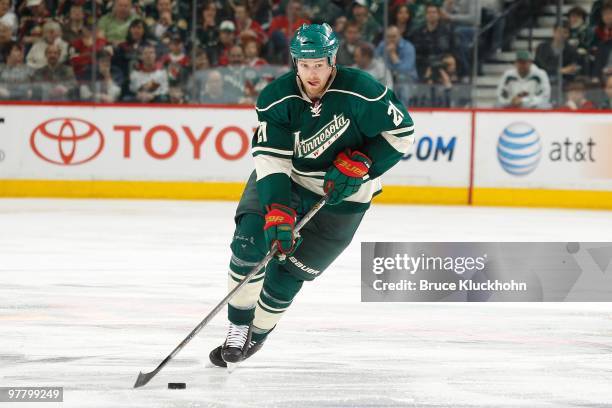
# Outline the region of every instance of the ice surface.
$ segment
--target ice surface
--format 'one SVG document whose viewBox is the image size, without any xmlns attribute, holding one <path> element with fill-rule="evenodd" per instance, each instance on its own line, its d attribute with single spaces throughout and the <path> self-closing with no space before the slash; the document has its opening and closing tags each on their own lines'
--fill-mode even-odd
<svg viewBox="0 0 612 408">
<path fill-rule="evenodd" d="M 262 350 L 230 374 L 208 364 L 207 353 L 223 340 L 226 328 L 224 311 L 143 389 L 131 389 L 139 371 L 151 371 L 224 296 L 234 203 L 214 202 L 79 200 L 0 200 L 0 386 L 64 386 L 64 402 L 43 407 L 346 407 L 612 407 L 612 303 L 488 304 L 360 303 L 359 241 L 610 241 L 612 237 L 612 214 L 607 212 L 419 206 L 376 206 L 369 212 L 353 244 L 321 278 L 305 287 Z M 167 390 L 167 382 L 187 382 L 187 390 Z M 16 408 L 42 405 L 21 403 Z"/>
</svg>

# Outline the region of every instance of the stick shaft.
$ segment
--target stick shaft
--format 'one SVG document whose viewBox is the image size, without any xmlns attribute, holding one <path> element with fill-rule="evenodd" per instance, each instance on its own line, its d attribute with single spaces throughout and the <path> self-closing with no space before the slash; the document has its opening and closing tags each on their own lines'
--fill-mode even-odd
<svg viewBox="0 0 612 408">
<path fill-rule="evenodd" d="M 244 279 L 221 300 L 213 309 L 187 336 L 158 366 L 156 369 L 149 373 L 140 373 L 134 387 L 135 388 L 142 386 L 149 382 L 160 370 L 190 342 L 192 338 L 196 335 L 217 315 L 219 311 L 225 307 L 237 292 L 249 282 L 251 278 L 259 272 L 276 254 L 278 250 L 275 245 L 262 260 L 246 275 Z M 298 223 L 295 228 L 295 233 L 299 232 L 325 204 L 328 198 L 327 194 L 313 206 L 309 211 Z"/>
</svg>

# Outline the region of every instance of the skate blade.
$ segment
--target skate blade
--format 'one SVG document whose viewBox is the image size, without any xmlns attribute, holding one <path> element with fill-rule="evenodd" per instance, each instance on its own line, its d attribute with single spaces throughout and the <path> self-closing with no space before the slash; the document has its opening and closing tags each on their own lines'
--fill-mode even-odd
<svg viewBox="0 0 612 408">
<path fill-rule="evenodd" d="M 227 363 L 227 370 L 228 374 L 230 374 L 237 368 L 238 364 L 239 363 Z"/>
</svg>

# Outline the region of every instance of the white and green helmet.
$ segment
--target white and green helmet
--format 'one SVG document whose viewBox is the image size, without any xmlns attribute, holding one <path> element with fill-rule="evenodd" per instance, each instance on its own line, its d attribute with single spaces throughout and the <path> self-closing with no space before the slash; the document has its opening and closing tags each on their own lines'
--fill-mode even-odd
<svg viewBox="0 0 612 408">
<path fill-rule="evenodd" d="M 327 58 L 329 65 L 333 67 L 333 61 L 339 47 L 339 40 L 329 24 L 326 23 L 322 24 L 303 24 L 295 33 L 290 44 L 290 51 L 294 65 L 297 64 L 297 59 L 310 59 Z"/>
</svg>

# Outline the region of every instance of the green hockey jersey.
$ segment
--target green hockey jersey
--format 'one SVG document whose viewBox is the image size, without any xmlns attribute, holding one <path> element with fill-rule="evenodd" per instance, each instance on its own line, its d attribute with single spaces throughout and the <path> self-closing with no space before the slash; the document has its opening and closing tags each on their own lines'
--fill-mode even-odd
<svg viewBox="0 0 612 408">
<path fill-rule="evenodd" d="M 414 127 L 411 117 L 392 91 L 376 81 L 368 74 L 357 69 L 338 66 L 335 74 L 320 100 L 312 101 L 303 90 L 294 71 L 281 76 L 266 87 L 259 96 L 256 106 L 259 123 L 252 141 L 252 149 L 257 177 L 257 188 L 262 207 L 274 202 L 290 206 L 291 180 L 295 183 L 300 193 L 319 197 L 324 195 L 323 186 L 324 175 L 340 152 L 346 149 L 361 151 L 373 160 L 367 180 L 357 192 L 332 208 L 344 212 L 363 211 L 369 207 L 372 197 L 381 191 L 380 176 L 398 162 L 414 142 Z"/>
</svg>

